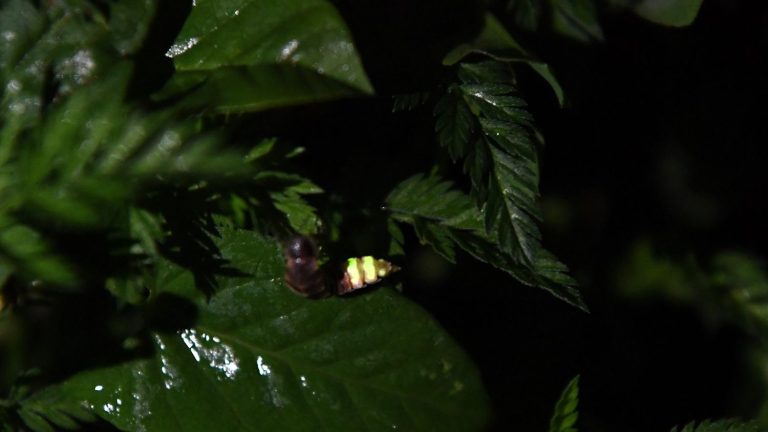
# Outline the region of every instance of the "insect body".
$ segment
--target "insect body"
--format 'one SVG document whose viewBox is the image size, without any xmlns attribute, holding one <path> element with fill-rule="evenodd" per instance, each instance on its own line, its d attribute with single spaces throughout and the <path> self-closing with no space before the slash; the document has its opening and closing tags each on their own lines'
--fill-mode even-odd
<svg viewBox="0 0 768 432">
<path fill-rule="evenodd" d="M 313 298 L 323 297 L 332 294 L 343 295 L 371 284 L 377 283 L 384 277 L 400 269 L 388 261 L 370 256 L 348 259 L 340 274 L 327 275 L 319 265 L 317 255 L 317 248 L 311 239 L 299 235 L 288 242 L 284 252 L 286 260 L 285 280 L 291 290 L 302 296 Z"/>
<path fill-rule="evenodd" d="M 295 292 L 300 295 L 308 297 L 320 297 L 327 294 L 326 286 L 324 278 L 319 266 L 317 256 L 317 249 L 314 243 L 309 238 L 300 236 L 292 239 L 287 243 L 284 253 L 286 260 L 285 280 L 288 286 Z"/>
<path fill-rule="evenodd" d="M 347 260 L 343 275 L 337 286 L 337 293 L 342 295 L 350 292 L 378 282 L 384 277 L 400 269 L 388 261 L 381 259 L 376 259 L 371 256 L 365 256 L 361 258 L 351 258 Z"/>
</svg>

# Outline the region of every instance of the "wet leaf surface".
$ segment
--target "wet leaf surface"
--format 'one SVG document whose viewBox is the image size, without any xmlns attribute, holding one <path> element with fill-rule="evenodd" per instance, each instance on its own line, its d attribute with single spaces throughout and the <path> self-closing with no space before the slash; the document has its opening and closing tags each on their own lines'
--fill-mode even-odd
<svg viewBox="0 0 768 432">
<path fill-rule="evenodd" d="M 410 430 L 468 431 L 481 430 L 487 418 L 487 400 L 474 365 L 427 313 L 389 288 L 378 288 L 354 297 L 310 300 L 294 295 L 284 286 L 282 257 L 277 245 L 246 231 L 223 230 L 219 246 L 224 257 L 244 276 L 219 277 L 219 291 L 207 302 L 195 287 L 191 273 L 169 264 L 159 273 L 155 295 L 195 303 L 196 325 L 173 332 L 152 332 L 153 355 L 110 367 L 83 372 L 62 383 L 58 389 L 65 397 L 85 401 L 101 416 L 122 429 L 154 431 L 267 430 L 293 431 L 306 430 L 352 431 L 373 430 Z M 178 308 L 180 316 L 190 309 Z"/>
<path fill-rule="evenodd" d="M 200 0 L 196 2 L 182 30 L 166 55 L 173 58 L 176 69 L 180 74 L 203 71 L 212 73 L 234 67 L 250 67 L 251 80 L 261 84 L 267 83 L 272 85 L 257 87 L 252 93 L 264 92 L 264 87 L 285 90 L 291 95 L 277 105 L 295 105 L 297 92 L 303 95 L 301 102 L 342 97 L 350 93 L 369 94 L 373 91 L 363 68 L 346 24 L 330 2 L 323 0 L 305 0 L 286 2 L 271 0 L 247 0 L 227 1 Z M 272 69 L 257 66 L 280 66 L 280 71 L 291 74 L 291 81 L 286 83 L 277 76 L 270 75 Z M 237 104 L 243 111 L 263 109 L 263 103 L 245 103 L 240 96 Z M 242 90 L 247 96 L 251 88 L 248 81 L 242 80 L 226 87 Z M 174 78 L 173 86 L 177 88 L 179 79 L 189 81 L 187 77 Z M 168 93 L 173 88 L 166 88 L 164 92 Z M 292 67 L 301 71 L 291 72 Z M 323 84 L 318 77 L 328 82 Z"/>
</svg>

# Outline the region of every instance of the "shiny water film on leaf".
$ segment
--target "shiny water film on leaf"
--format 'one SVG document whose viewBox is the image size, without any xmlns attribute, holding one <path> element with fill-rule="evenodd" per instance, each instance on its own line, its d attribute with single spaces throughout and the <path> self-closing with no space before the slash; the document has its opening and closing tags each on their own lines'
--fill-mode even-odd
<svg viewBox="0 0 768 432">
<path fill-rule="evenodd" d="M 325 0 L 303 0 L 286 2 L 275 0 L 239 0 L 233 1 L 197 0 L 174 45 L 169 48 L 167 55 L 173 58 L 177 71 L 213 70 L 218 68 L 231 66 L 280 65 L 296 66 L 330 78 L 365 93 L 371 93 L 372 89 L 363 68 L 346 25 L 332 4 Z"/>
<path fill-rule="evenodd" d="M 291 293 L 282 280 L 284 265 L 278 245 L 249 232 L 221 229 L 222 238 L 217 243 L 223 255 L 243 275 L 219 278 L 220 290 L 207 302 L 195 287 L 191 274 L 171 264 L 166 264 L 157 278 L 155 296 L 171 296 L 195 303 L 198 313 L 196 325 L 176 332 L 151 334 L 153 355 L 114 366 L 78 373 L 56 389 L 67 398 L 86 401 L 101 416 L 122 429 L 155 431 L 266 430 L 294 431 L 315 430 L 351 431 L 370 430 L 402 430 L 481 431 L 487 419 L 487 400 L 475 368 L 465 354 L 425 312 L 388 288 L 377 288 L 357 297 L 308 300 Z"/>
</svg>

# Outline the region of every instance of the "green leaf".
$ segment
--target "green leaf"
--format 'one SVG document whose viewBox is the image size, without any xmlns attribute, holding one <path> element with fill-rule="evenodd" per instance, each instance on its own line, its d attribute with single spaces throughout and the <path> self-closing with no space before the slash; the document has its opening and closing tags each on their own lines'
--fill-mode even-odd
<svg viewBox="0 0 768 432">
<path fill-rule="evenodd" d="M 177 303 L 191 302 L 197 312 L 194 326 L 170 333 L 156 332 L 151 334 L 152 355 L 113 366 L 81 372 L 62 383 L 56 391 L 70 400 L 85 401 L 102 417 L 122 429 L 197 431 L 222 430 L 357 430 L 380 429 L 467 431 L 481 430 L 487 419 L 487 401 L 477 372 L 466 355 L 424 311 L 388 288 L 380 288 L 356 297 L 310 300 L 294 295 L 282 282 L 284 263 L 279 247 L 251 232 L 222 229 L 218 248 L 240 276 L 219 277 L 219 291 L 208 301 L 195 289 L 193 275 L 169 263 L 161 267 L 154 291 L 157 299 L 173 296 Z"/>
<path fill-rule="evenodd" d="M 416 216 L 443 222 L 456 219 L 463 216 L 469 211 L 478 213 L 471 201 L 465 194 L 454 189 L 451 183 L 436 176 L 415 175 L 402 182 L 392 190 L 386 200 L 388 211 L 410 217 Z"/>
<path fill-rule="evenodd" d="M 633 3 L 635 13 L 644 18 L 655 23 L 669 26 L 680 27 L 687 26 L 693 23 L 698 13 L 703 0 L 643 0 Z"/>
<path fill-rule="evenodd" d="M 473 120 L 473 115 L 468 106 L 461 97 L 461 89 L 456 86 L 451 86 L 446 92 L 444 96 L 440 99 L 435 107 L 435 129 L 438 135 L 439 142 L 448 150 L 449 154 L 453 160 L 457 160 L 466 156 L 467 148 L 466 143 L 470 140 L 474 125 Z"/>
<path fill-rule="evenodd" d="M 523 160 L 521 153 L 531 150 L 525 149 L 521 152 L 515 150 L 509 151 L 509 147 L 503 149 L 494 144 L 488 144 L 494 165 L 490 177 L 488 198 L 485 209 L 485 221 L 488 232 L 495 232 L 498 237 L 499 245 L 519 261 L 534 263 L 540 248 L 539 240 L 541 236 L 537 224 L 540 220 L 540 212 L 536 203 L 538 196 L 536 192 L 538 180 L 537 161 Z M 495 130 L 503 129 L 507 126 L 503 125 L 498 128 L 488 127 L 492 134 Z"/>
<path fill-rule="evenodd" d="M 449 229 L 443 226 L 425 220 L 417 217 L 413 219 L 413 225 L 416 233 L 421 243 L 431 245 L 435 251 L 449 262 L 454 263 L 456 262 L 453 242 L 450 236 Z"/>
<path fill-rule="evenodd" d="M 764 431 L 764 428 L 760 428 L 757 423 L 751 422 L 744 422 L 732 419 L 712 421 L 707 420 L 703 421 L 697 425 L 693 422 L 690 423 L 683 428 L 680 432 L 760 432 Z M 678 432 L 678 428 L 674 427 L 671 432 Z"/>
<path fill-rule="evenodd" d="M 372 93 L 372 88 L 364 71 L 345 23 L 331 3 L 325 0 L 305 0 L 286 2 L 275 0 L 240 0 L 227 2 L 211 0 L 201 0 L 195 4 L 174 44 L 169 49 L 167 55 L 173 58 L 178 73 L 158 97 L 162 98 L 204 83 L 193 97 L 213 105 L 216 110 L 222 112 L 262 110 L 266 108 L 311 102 Z"/>
<path fill-rule="evenodd" d="M 266 110 L 268 109 L 359 96 L 360 92 L 346 84 L 323 76 L 317 72 L 288 64 L 277 64 L 273 65 L 235 66 L 220 67 L 209 71 L 178 71 L 160 92 L 153 96 L 160 101 L 181 95 L 179 106 L 192 109 L 205 109 L 215 113 L 237 113 Z"/>
<path fill-rule="evenodd" d="M 389 256 L 401 256 L 405 254 L 403 247 L 404 243 L 404 235 L 402 231 L 394 220 L 388 219 L 387 223 L 387 227 L 390 238 L 390 243 L 388 253 Z"/>
<path fill-rule="evenodd" d="M 595 5 L 593 0 L 549 0 L 552 11 L 552 23 L 554 30 L 566 36 L 582 42 L 602 41 L 604 37 L 601 27 L 598 21 Z"/>
<path fill-rule="evenodd" d="M 394 96 L 394 100 L 392 112 L 405 111 L 413 110 L 426 103 L 430 96 L 430 93 L 426 92 L 418 92 L 416 93 L 402 94 Z"/>
<path fill-rule="evenodd" d="M 55 253 L 39 232 L 27 226 L 16 224 L 11 226 L 0 228 L 0 257 L 8 266 L 28 280 L 39 279 L 62 287 L 73 287 L 78 280 L 77 276 L 71 266 L 66 260 Z"/>
<path fill-rule="evenodd" d="M 316 193 L 321 193 L 322 191 L 305 192 L 297 188 L 289 188 L 282 192 L 274 192 L 270 194 L 273 200 L 274 206 L 279 210 L 285 214 L 291 227 L 298 233 L 305 235 L 316 235 L 320 226 L 320 221 L 315 208 L 310 205 L 302 198 L 301 194 Z"/>
<path fill-rule="evenodd" d="M 82 423 L 93 422 L 97 418 L 85 407 L 81 403 L 64 400 L 48 387 L 19 401 L 20 408 L 19 414 L 29 427 L 35 430 L 53 431 L 55 426 L 57 430 L 78 430 Z"/>
<path fill-rule="evenodd" d="M 53 428 L 45 419 L 35 412 L 24 409 L 19 410 L 19 415 L 26 426 L 34 432 L 55 432 Z"/>
<path fill-rule="evenodd" d="M 578 408 L 578 397 L 579 389 L 578 387 L 579 379 L 578 375 L 571 380 L 562 393 L 556 404 L 554 413 L 550 421 L 549 432 L 578 432 L 574 426 L 578 417 L 577 406 Z"/>
<path fill-rule="evenodd" d="M 537 59 L 523 48 L 502 25 L 494 15 L 486 13 L 483 27 L 480 34 L 473 41 L 459 45 L 449 52 L 443 59 L 443 65 L 453 65 L 459 63 L 471 54 L 479 54 L 501 62 L 516 63 L 523 63 L 528 65 L 548 83 L 556 96 L 561 107 L 565 104 L 565 94 L 549 65 Z"/>
<path fill-rule="evenodd" d="M 124 56 L 134 53 L 140 48 L 146 36 L 155 13 L 157 6 L 157 2 L 153 0 L 122 0 L 109 3 L 110 9 L 110 17 L 109 24 L 111 31 L 109 33 L 113 44 L 118 52 Z"/>
<path fill-rule="evenodd" d="M 461 63 L 459 70 L 460 85 L 452 86 L 435 110 L 438 139 L 456 162 L 465 155 L 464 168 L 472 181 L 472 194 L 484 214 L 485 237 L 492 240 L 515 264 L 513 274 L 521 275 L 520 268 L 527 268 L 532 277 L 520 276 L 522 282 L 542 287 L 557 293 L 556 284 L 564 287 L 558 297 L 570 298 L 569 302 L 582 306 L 580 300 L 572 295 L 575 282 L 566 274 L 567 268 L 541 246 L 541 235 L 537 223 L 542 219 L 538 204 L 539 190 L 538 152 L 532 117 L 526 109 L 526 103 L 518 95 L 507 67 L 503 63 L 487 61 L 480 63 Z M 419 191 L 418 198 L 429 204 L 444 188 Z M 470 112 L 471 116 L 454 114 L 463 111 Z"/>
<path fill-rule="evenodd" d="M 386 199 L 388 209 L 396 220 L 413 225 L 421 241 L 430 245 L 441 255 L 450 261 L 454 260 L 453 244 L 457 245 L 475 258 L 510 274 L 523 284 L 538 287 L 546 290 L 556 297 L 583 310 L 588 311 L 574 282 L 567 274 L 567 268 L 545 251 L 540 251 L 534 266 L 536 272 L 518 261 L 501 249 L 497 243 L 489 238 L 485 229 L 482 215 L 472 202 L 470 197 L 452 188 L 452 184 L 435 176 L 426 177 L 417 175 L 404 181 L 395 188 Z"/>
</svg>

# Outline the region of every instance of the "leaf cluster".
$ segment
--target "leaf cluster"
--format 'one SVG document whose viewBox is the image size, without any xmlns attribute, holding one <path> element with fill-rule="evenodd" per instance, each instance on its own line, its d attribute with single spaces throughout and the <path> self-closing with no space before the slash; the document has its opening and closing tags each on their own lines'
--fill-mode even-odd
<svg viewBox="0 0 768 432">
<path fill-rule="evenodd" d="M 0 358 L 0 419 L 5 430 L 75 430 L 98 418 L 122 430 L 304 429 L 353 430 L 400 428 L 406 430 L 480 430 L 488 423 L 488 403 L 478 371 L 464 353 L 426 312 L 386 287 L 348 299 L 305 300 L 285 289 L 281 240 L 296 234 L 338 238 L 339 221 L 321 221 L 323 188 L 297 168 L 304 145 L 259 127 L 273 115 L 290 118 L 289 127 L 304 127 L 300 109 L 338 99 L 369 97 L 374 91 L 343 16 L 329 0 L 198 1 L 179 22 L 170 22 L 167 3 L 150 0 L 10 0 L 0 3 L 0 355 L 6 352 L 9 338 L 25 339 L 27 351 L 40 350 L 56 361 L 67 356 L 30 330 L 67 323 L 72 347 L 100 355 L 26 379 L 21 371 L 36 363 L 28 352 L 14 353 L 17 363 Z M 539 227 L 539 157 L 541 138 L 517 84 L 514 66 L 530 67 L 548 83 L 562 106 L 566 97 L 548 65 L 526 51 L 488 10 L 479 33 L 454 46 L 439 65 L 447 78 L 436 86 L 396 98 L 396 112 L 433 104 L 436 141 L 454 163 L 461 164 L 470 186 L 468 194 L 453 185 L 439 165 L 430 176 L 416 175 L 400 183 L 388 178 L 387 225 L 393 256 L 406 250 L 398 222 L 412 225 L 418 238 L 453 263 L 460 250 L 580 308 L 587 309 L 565 265 L 544 248 Z M 577 38 L 600 39 L 588 2 L 550 1 L 560 26 Z M 551 424 L 551 431 L 572 431 L 577 417 L 578 377 L 564 390 Z M 181 29 L 166 47 L 157 35 L 170 28 Z M 369 214 L 353 205 L 355 197 L 341 197 L 352 213 Z M 90 322 L 66 319 L 76 314 L 88 315 Z M 168 65 L 165 76 L 150 65 Z"/>
</svg>

